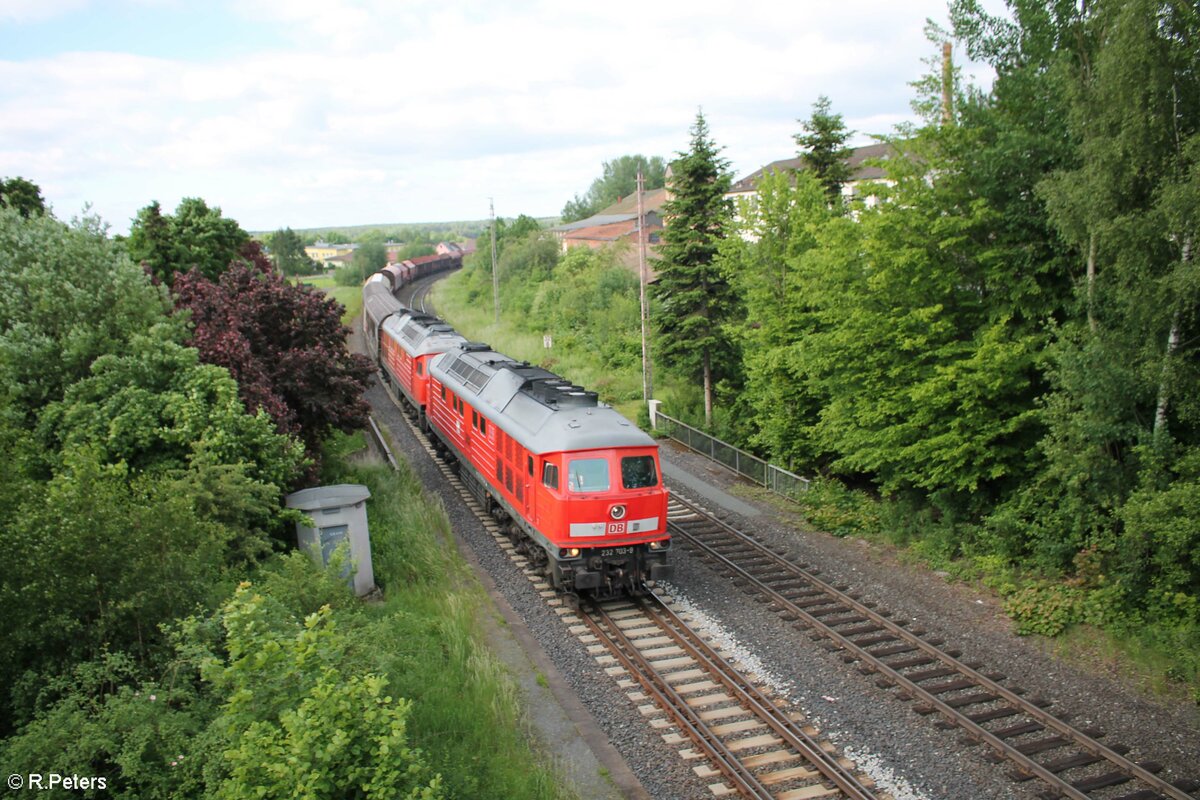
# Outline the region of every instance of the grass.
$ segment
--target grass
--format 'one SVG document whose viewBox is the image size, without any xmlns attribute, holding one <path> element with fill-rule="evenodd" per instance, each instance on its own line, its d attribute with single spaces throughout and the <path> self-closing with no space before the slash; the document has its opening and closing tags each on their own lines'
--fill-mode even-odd
<svg viewBox="0 0 1200 800">
<path fill-rule="evenodd" d="M 426 495 L 414 473 L 403 462 L 398 473 L 381 466 L 350 466 L 339 457 L 335 480 L 365 484 L 371 491 L 368 510 L 375 580 L 383 590 L 384 602 L 369 606 L 371 648 L 377 671 L 389 677 L 389 691 L 415 702 L 409 721 L 410 742 L 424 751 L 432 768 L 443 775 L 448 797 L 465 798 L 513 797 L 564 800 L 575 797 L 553 769 L 551 755 L 532 751 L 516 686 L 506 669 L 485 646 L 478 620 L 489 613 L 489 600 L 453 544 L 449 522 L 439 501 Z M 332 448 L 345 453 L 346 445 Z"/>
<path fill-rule="evenodd" d="M 320 289 L 344 306 L 345 310 L 341 318 L 343 324 L 349 325 L 351 320 L 360 313 L 362 306 L 362 291 L 360 286 L 340 286 L 335 283 L 333 277 L 323 275 L 301 277 L 300 282 Z"/>
</svg>

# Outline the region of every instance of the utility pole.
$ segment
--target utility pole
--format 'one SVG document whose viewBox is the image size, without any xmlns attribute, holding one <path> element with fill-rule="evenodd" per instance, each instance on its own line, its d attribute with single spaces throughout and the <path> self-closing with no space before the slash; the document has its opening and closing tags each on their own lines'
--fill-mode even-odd
<svg viewBox="0 0 1200 800">
<path fill-rule="evenodd" d="M 498 324 L 500 320 L 500 307 L 497 266 L 496 223 L 494 211 L 494 203 L 492 198 L 489 198 L 489 203 L 491 222 L 491 258 L 495 322 Z"/>
<path fill-rule="evenodd" d="M 653 394 L 649 345 L 648 336 L 649 314 L 647 299 L 647 278 L 645 217 L 643 204 L 644 178 L 640 168 L 637 175 L 638 242 L 641 318 L 641 336 L 643 371 L 643 399 L 648 402 Z"/>
<path fill-rule="evenodd" d="M 942 119 L 944 125 L 951 125 L 953 121 L 953 77 L 952 46 L 950 42 L 943 42 L 942 82 Z"/>
</svg>

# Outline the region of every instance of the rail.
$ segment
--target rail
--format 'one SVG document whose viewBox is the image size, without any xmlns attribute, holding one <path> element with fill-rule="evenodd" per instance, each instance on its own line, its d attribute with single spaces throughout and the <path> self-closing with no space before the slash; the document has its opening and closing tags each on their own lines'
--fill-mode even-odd
<svg viewBox="0 0 1200 800">
<path fill-rule="evenodd" d="M 368 444 L 378 450 L 392 471 L 398 471 L 398 464 L 380 429 L 375 420 L 373 415 L 368 415 L 368 424 L 366 431 L 369 440 Z"/>
<path fill-rule="evenodd" d="M 795 502 L 799 494 L 810 487 L 810 480 L 797 475 L 688 425 L 665 414 L 653 404 L 650 416 L 652 427 L 692 450 L 769 490 Z"/>
</svg>

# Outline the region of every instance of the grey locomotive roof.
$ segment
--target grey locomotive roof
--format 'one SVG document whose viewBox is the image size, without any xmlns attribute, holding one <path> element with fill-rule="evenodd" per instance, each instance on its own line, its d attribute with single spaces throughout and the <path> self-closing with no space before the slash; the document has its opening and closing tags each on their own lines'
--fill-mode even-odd
<svg viewBox="0 0 1200 800">
<path fill-rule="evenodd" d="M 466 343 L 455 350 L 450 350 L 431 363 L 431 375 L 464 396 L 477 398 L 471 403 L 494 423 L 502 427 L 525 448 L 534 453 L 548 453 L 566 450 L 654 445 L 653 440 L 609 406 L 597 402 L 596 393 L 587 391 L 542 368 L 515 361 L 480 344 Z"/>
<path fill-rule="evenodd" d="M 466 340 L 449 325 L 437 317 L 406 309 L 402 315 L 393 316 L 386 320 L 383 327 L 404 344 L 413 355 L 425 355 L 433 353 L 440 353 L 458 346 Z"/>
</svg>

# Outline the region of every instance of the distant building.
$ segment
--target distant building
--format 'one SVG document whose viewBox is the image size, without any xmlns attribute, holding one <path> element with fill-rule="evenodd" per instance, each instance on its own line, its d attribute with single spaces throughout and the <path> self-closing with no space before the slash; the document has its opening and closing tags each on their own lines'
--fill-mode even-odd
<svg viewBox="0 0 1200 800">
<path fill-rule="evenodd" d="M 321 263 L 324 270 L 332 270 L 340 267 L 349 265 L 353 259 L 353 252 L 346 252 L 327 258 Z"/>
<path fill-rule="evenodd" d="M 852 149 L 851 153 L 846 162 L 850 170 L 850 178 L 842 187 L 842 197 L 847 202 L 861 196 L 862 185 L 868 182 L 885 180 L 885 170 L 875 162 L 892 157 L 896 153 L 891 143 L 877 143 Z M 785 173 L 806 170 L 808 165 L 801 156 L 772 162 L 734 183 L 726 196 L 731 199 L 753 201 L 757 196 L 757 187 L 765 175 L 772 173 Z M 869 196 L 864 199 L 868 206 L 875 204 L 875 198 Z"/>
<path fill-rule="evenodd" d="M 621 241 L 627 241 L 636 244 L 638 240 L 638 204 L 636 194 L 621 199 L 592 216 L 581 220 L 555 226 L 549 229 L 560 242 L 563 253 L 573 247 L 584 246 L 594 249 Z M 642 204 L 645 217 L 645 236 L 649 245 L 657 244 L 662 227 L 661 216 L 662 207 L 668 196 L 665 188 L 644 191 Z"/>
<path fill-rule="evenodd" d="M 343 256 L 352 254 L 357 245 L 351 244 L 333 244 L 317 241 L 314 245 L 305 247 L 305 253 L 309 258 L 327 268 L 330 260 Z"/>
</svg>

